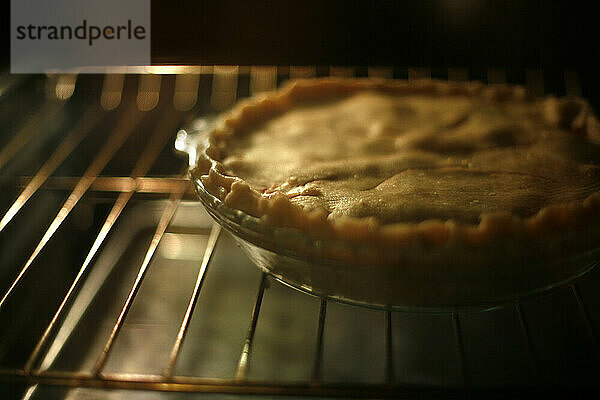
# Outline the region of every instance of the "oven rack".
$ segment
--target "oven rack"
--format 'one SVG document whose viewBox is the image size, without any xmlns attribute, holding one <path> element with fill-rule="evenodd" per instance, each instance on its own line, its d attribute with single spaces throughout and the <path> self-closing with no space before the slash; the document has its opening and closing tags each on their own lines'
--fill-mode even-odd
<svg viewBox="0 0 600 400">
<path fill-rule="evenodd" d="M 264 274 L 260 277 L 250 314 L 247 318 L 248 329 L 240 350 L 236 370 L 231 378 L 215 378 L 207 376 L 183 376 L 173 373 L 222 231 L 216 224 L 203 233 L 207 236 L 206 249 L 200 261 L 194 285 L 162 374 L 105 373 L 104 368 L 144 280 L 157 249 L 182 203 L 195 197 L 185 177 L 185 163 L 172 155 L 170 150 L 177 128 L 195 116 L 226 110 L 238 98 L 273 88 L 288 78 L 328 75 L 345 76 L 375 76 L 414 79 L 431 77 L 457 80 L 480 79 L 493 83 L 512 82 L 519 76 L 530 91 L 538 95 L 550 91 L 559 94 L 582 95 L 581 86 L 576 71 L 560 71 L 551 73 L 534 70 L 515 71 L 493 68 L 484 71 L 454 68 L 269 67 L 216 66 L 212 67 L 151 67 L 146 74 L 93 76 L 58 75 L 43 77 L 3 76 L 0 82 L 0 100 L 3 104 L 21 90 L 42 90 L 46 98 L 18 100 L 36 109 L 21 118 L 15 133 L 4 140 L 0 153 L 0 171 L 8 169 L 0 182 L 15 195 L 5 206 L 0 223 L 0 242 L 8 243 L 11 225 L 22 222 L 22 214 L 30 212 L 28 202 L 41 192 L 69 193 L 33 246 L 16 268 L 2 257 L 2 269 L 10 269 L 10 278 L 1 293 L 0 315 L 18 311 L 14 298 L 32 268 L 44 268 L 37 261 L 54 243 L 52 239 L 86 196 L 110 199 L 112 206 L 94 236 L 83 262 L 63 294 L 21 367 L 0 369 L 0 377 L 5 383 L 25 385 L 24 399 L 35 398 L 37 387 L 47 386 L 187 392 L 337 397 L 454 397 L 466 395 L 499 396 L 548 393 L 553 395 L 557 390 L 588 389 L 594 386 L 548 385 L 541 377 L 544 366 L 531 334 L 531 323 L 522 303 L 517 301 L 506 306 L 517 316 L 520 333 L 534 377 L 531 383 L 492 389 L 472 384 L 470 367 L 465 349 L 469 344 L 463 332 L 463 313 L 450 313 L 442 317 L 450 320 L 460 372 L 458 380 L 448 385 L 397 383 L 395 370 L 399 367 L 394 355 L 394 319 L 398 312 L 383 312 L 383 377 L 378 384 L 329 383 L 322 380 L 328 301 L 321 298 L 315 318 L 317 325 L 314 334 L 313 362 L 309 379 L 304 382 L 255 381 L 248 378 L 255 335 L 265 292 L 273 280 Z M 57 332 L 103 248 L 129 203 L 158 202 L 162 209 L 134 281 L 122 303 L 119 314 L 90 372 L 58 371 L 43 363 L 51 343 L 57 340 Z M 72 102 L 78 102 L 72 109 L 71 128 L 52 145 L 49 157 L 35 162 L 25 175 L 13 174 L 12 166 L 22 167 L 18 160 L 36 140 L 36 135 Z M 587 336 L 587 349 L 598 363 L 600 349 L 594 321 L 598 311 L 587 306 L 593 291 L 582 292 L 579 281 L 557 290 L 569 295 L 577 306 L 578 316 Z M 116 121 L 111 132 L 88 157 L 76 158 L 84 164 L 80 175 L 70 175 L 60 168 L 77 153 L 78 147 L 111 113 Z M 111 166 L 117 156 L 131 157 L 132 149 L 142 148 L 131 171 L 119 174 L 120 165 Z M 122 154 L 130 136 L 145 120 L 155 116 L 144 139 L 134 143 Z M 8 331 L 14 319 L 4 316 L 2 331 Z M 0 122 L 8 120 L 8 111 L 2 110 Z M 162 161 L 169 166 L 163 170 L 154 168 Z M 77 97 L 80 85 L 87 88 Z"/>
</svg>

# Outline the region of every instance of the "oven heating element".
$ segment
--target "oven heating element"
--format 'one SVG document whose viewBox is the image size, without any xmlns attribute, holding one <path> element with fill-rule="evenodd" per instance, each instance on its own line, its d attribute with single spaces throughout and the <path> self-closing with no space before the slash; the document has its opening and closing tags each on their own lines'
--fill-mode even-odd
<svg viewBox="0 0 600 400">
<path fill-rule="evenodd" d="M 338 304 L 295 292 L 254 268 L 217 224 L 213 223 L 197 202 L 185 176 L 187 163 L 172 150 L 176 131 L 199 115 L 211 115 L 229 108 L 238 98 L 273 89 L 286 79 L 327 75 L 402 78 L 480 79 L 490 83 L 519 82 L 536 96 L 549 92 L 581 96 L 581 85 L 576 71 L 561 71 L 552 77 L 538 70 L 515 71 L 493 68 L 483 71 L 454 68 L 249 67 L 217 66 L 213 67 L 151 67 L 137 75 L 74 76 L 66 75 L 28 77 L 4 74 L 0 82 L 0 182 L 5 194 L 0 197 L 0 390 L 24 399 L 83 396 L 96 391 L 117 394 L 121 390 L 276 395 L 336 397 L 450 397 L 468 394 L 498 396 L 595 388 L 600 370 L 600 350 L 596 328 L 600 320 L 599 276 L 597 268 L 583 277 L 544 296 L 514 302 L 498 309 L 479 312 L 424 314 L 371 310 Z M 156 350 L 145 345 L 144 332 L 157 332 L 161 339 L 160 366 L 146 360 L 141 372 L 130 370 L 127 360 Z M 153 315 L 163 322 L 141 322 L 135 331 L 145 297 L 156 296 L 149 307 L 165 312 L 172 291 L 178 291 L 175 311 Z M 77 241 L 78 251 L 64 256 L 62 241 Z M 162 280 L 148 282 L 154 270 L 161 271 Z M 202 323 L 200 312 L 212 313 L 216 316 Z M 126 356 L 127 343 L 139 350 L 132 356 Z M 205 296 L 213 305 L 204 307 Z"/>
</svg>

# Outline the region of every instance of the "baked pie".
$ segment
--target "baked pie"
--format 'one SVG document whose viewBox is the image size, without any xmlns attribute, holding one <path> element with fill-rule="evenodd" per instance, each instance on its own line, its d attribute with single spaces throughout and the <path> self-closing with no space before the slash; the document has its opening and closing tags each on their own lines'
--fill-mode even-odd
<svg viewBox="0 0 600 400">
<path fill-rule="evenodd" d="M 555 283 L 582 271 L 582 263 L 596 262 L 600 231 L 600 125 L 586 101 L 576 98 L 530 98 L 522 86 L 486 85 L 476 82 L 410 81 L 327 78 L 295 81 L 274 92 L 244 100 L 221 118 L 203 146 L 194 152 L 195 164 L 190 174 L 199 187 L 227 208 L 254 219 L 252 232 L 263 231 L 248 253 L 268 271 L 278 270 L 299 286 L 324 287 L 323 292 L 381 304 L 407 303 L 424 305 L 471 302 L 473 290 L 482 295 L 510 295 Z M 274 229 L 287 228 L 309 239 L 309 244 L 291 239 L 279 246 Z M 354 275 L 353 269 L 320 267 L 322 258 L 371 268 Z M 584 257 L 571 269 L 564 260 L 574 256 Z M 454 283 L 472 282 L 463 287 L 442 284 L 450 277 Z M 278 253 L 293 255 L 290 259 L 273 261 Z M 255 247 L 269 248 L 270 254 L 257 255 Z M 368 287 L 362 283 L 366 278 L 382 284 Z M 437 293 L 435 297 L 422 296 L 430 289 Z M 291 267 L 303 256 L 308 262 Z M 417 281 L 420 293 L 409 290 Z"/>
<path fill-rule="evenodd" d="M 230 207 L 260 218 L 267 224 L 288 226 L 308 231 L 317 237 L 404 244 L 418 239 L 440 245 L 448 241 L 483 242 L 508 234 L 540 235 L 552 230 L 569 229 L 596 222 L 600 212 L 600 125 L 585 102 L 579 99 L 557 98 L 529 99 L 522 87 L 427 81 L 413 82 L 321 79 L 295 82 L 276 92 L 241 102 L 212 133 L 205 160 L 198 165 L 204 187 Z"/>
</svg>

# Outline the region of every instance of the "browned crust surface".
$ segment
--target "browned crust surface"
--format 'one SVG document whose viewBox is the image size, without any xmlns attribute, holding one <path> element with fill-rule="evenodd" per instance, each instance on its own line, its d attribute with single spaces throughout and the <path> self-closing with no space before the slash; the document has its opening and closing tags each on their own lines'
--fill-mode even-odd
<svg viewBox="0 0 600 400">
<path fill-rule="evenodd" d="M 551 204 L 540 209 L 534 215 L 523 217 L 504 212 L 482 214 L 478 223 L 458 223 L 453 220 L 432 219 L 414 223 L 382 223 L 375 217 L 362 218 L 343 216 L 332 218 L 325 210 L 307 208 L 293 203 L 285 194 L 277 193 L 267 195 L 256 190 L 241 178 L 228 175 L 222 162 L 227 150 L 227 142 L 259 123 L 284 112 L 301 103 L 349 95 L 365 89 L 382 91 L 400 95 L 433 95 L 438 96 L 459 95 L 470 96 L 494 102 L 539 102 L 548 122 L 577 135 L 585 137 L 591 142 L 600 143 L 600 125 L 586 102 L 580 99 L 547 97 L 535 100 L 528 98 L 523 87 L 502 85 L 488 86 L 476 82 L 464 83 L 454 83 L 430 80 L 413 82 L 363 79 L 340 79 L 326 78 L 293 82 L 277 91 L 241 101 L 229 112 L 223 115 L 218 125 L 210 134 L 208 146 L 198 152 L 197 164 L 191 175 L 200 180 L 207 191 L 221 200 L 225 205 L 261 219 L 264 224 L 295 228 L 305 232 L 316 238 L 399 246 L 422 242 L 438 245 L 451 242 L 472 244 L 485 243 L 499 237 L 515 236 L 538 237 L 548 234 L 598 224 L 600 212 L 600 192 L 594 192 L 582 200 Z"/>
</svg>

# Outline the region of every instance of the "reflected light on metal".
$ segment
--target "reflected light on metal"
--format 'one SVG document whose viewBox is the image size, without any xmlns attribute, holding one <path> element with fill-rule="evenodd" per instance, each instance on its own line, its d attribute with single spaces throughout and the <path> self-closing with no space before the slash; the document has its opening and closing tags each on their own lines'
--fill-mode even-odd
<svg viewBox="0 0 600 400">
<path fill-rule="evenodd" d="M 105 143 L 103 148 L 99 152 L 73 190 L 52 222 L 46 231 L 31 255 L 0 301 L 0 311 L 6 301 L 38 255 L 52 237 L 75 206 L 87 191 L 108 162 L 129 136 L 137 124 L 142 118 L 142 114 L 138 112 L 132 107 L 123 116 L 119 123 Z"/>
<path fill-rule="evenodd" d="M 124 79 L 124 75 L 120 74 L 106 74 L 104 80 L 101 95 L 101 106 L 106 110 L 112 110 L 118 107 L 121 102 Z"/>
<path fill-rule="evenodd" d="M 252 311 L 250 324 L 238 363 L 235 376 L 236 380 L 241 381 L 245 380 L 248 372 L 253 342 L 265 290 L 269 285 L 267 274 L 263 272 L 256 299 Z"/>
<path fill-rule="evenodd" d="M 250 68 L 250 94 L 253 95 L 263 92 L 274 90 L 277 84 L 277 66 L 254 66 Z"/>
<path fill-rule="evenodd" d="M 239 66 L 215 66 L 212 84 L 211 99 L 210 101 L 211 105 L 215 110 L 220 111 L 227 109 L 234 103 L 237 97 L 238 76 L 239 70 Z"/>
<path fill-rule="evenodd" d="M 180 151 L 184 151 L 186 148 L 186 142 L 188 134 L 185 130 L 181 130 L 177 132 L 175 143 L 174 145 L 176 150 Z"/>
<path fill-rule="evenodd" d="M 101 176 L 96 178 L 88 190 L 103 192 L 115 192 L 136 191 L 139 193 L 145 193 L 168 194 L 175 190 L 179 190 L 180 187 L 189 185 L 189 180 L 185 178 L 139 177 L 135 178 L 129 177 L 111 177 Z M 56 190 L 72 190 L 77 184 L 80 178 L 76 177 L 50 177 L 43 186 L 45 189 Z M 187 192 L 192 193 L 191 186 Z"/>
<path fill-rule="evenodd" d="M 167 75 L 172 74 L 211 74 L 213 70 L 213 66 L 198 66 L 176 65 L 153 65 L 155 66 L 133 67 L 128 68 L 128 73 L 153 74 Z"/>
<path fill-rule="evenodd" d="M 0 221 L 0 232 L 5 228 L 12 219 L 52 173 L 66 158 L 101 119 L 103 115 L 96 106 L 92 106 L 84 113 L 82 117 L 55 151 L 30 181 L 13 204 Z"/>
<path fill-rule="evenodd" d="M 108 356 L 114 342 L 122 326 L 122 324 L 137 293 L 144 277 L 148 266 L 165 231 L 177 209 L 179 203 L 185 192 L 185 186 L 172 193 L 170 203 L 164 211 L 146 255 L 134 284 L 125 303 L 101 354 L 96 363 L 94 375 L 99 374 Z M 138 176 L 146 173 L 160 152 L 170 130 L 168 125 L 178 121 L 179 113 L 170 113 L 167 117 L 162 119 L 163 123 L 157 126 L 156 133 L 150 141 L 132 172 L 132 176 Z M 130 191 L 128 201 L 132 194 Z"/>
<path fill-rule="evenodd" d="M 221 229 L 220 225 L 214 223 L 203 254 L 202 261 L 195 284 L 194 288 L 186 309 L 186 312 L 179 328 L 177 336 L 170 353 L 169 361 L 163 375 L 166 377 L 171 377 L 187 331 L 191 320 L 191 317 L 198 299 L 206 274 L 208 267 L 219 237 Z"/>
<path fill-rule="evenodd" d="M 38 386 L 37 384 L 36 384 L 29 387 L 23 396 L 22 400 L 30 400 L 34 394 Z"/>
<path fill-rule="evenodd" d="M 45 345 L 64 308 L 69 301 L 91 262 L 129 201 L 133 197 L 135 185 L 129 191 L 121 193 L 115 202 L 82 265 L 76 277 L 53 317 L 26 363 L 25 372 L 29 371 L 33 368 L 38 357 Z M 171 131 L 171 128 L 179 121 L 179 114 L 171 112 L 161 119 L 154 132 L 133 169 L 132 173 L 133 177 L 146 174 L 149 169 L 156 159 Z M 40 368 L 44 370 L 50 367 L 62 349 L 74 327 L 80 318 L 66 318 L 61 328 L 43 360 Z"/>
<path fill-rule="evenodd" d="M 178 151 L 187 153 L 188 157 L 188 164 L 191 168 L 196 162 L 196 150 L 195 146 L 188 145 L 188 133 L 184 130 L 180 130 L 177 134 L 174 147 Z"/>
<path fill-rule="evenodd" d="M 126 300 L 108 338 L 103 349 L 94 366 L 93 371 L 93 376 L 99 376 L 104 366 L 116 339 L 123 325 L 125 319 L 138 292 L 142 282 L 146 274 L 148 267 L 161 240 L 177 209 L 184 193 L 184 190 L 173 193 L 168 204 L 163 213 L 157 227 L 135 280 Z"/>
<path fill-rule="evenodd" d="M 137 106 L 140 111 L 149 111 L 156 107 L 159 101 L 159 97 L 161 82 L 161 75 L 140 75 L 138 90 L 136 101 Z"/>
<path fill-rule="evenodd" d="M 55 89 L 55 96 L 60 100 L 66 100 L 70 98 L 74 93 L 77 76 L 78 75 L 72 74 L 59 75 Z"/>
<path fill-rule="evenodd" d="M 175 91 L 173 99 L 174 108 L 180 111 L 187 111 L 193 108 L 196 103 L 198 97 L 199 75 L 197 74 L 186 74 L 182 75 L 177 75 L 175 79 Z"/>
<path fill-rule="evenodd" d="M 131 197 L 134 192 L 126 192 L 121 194 L 116 201 L 90 250 L 87 255 L 85 260 L 70 288 L 39 342 L 28 360 L 25 367 L 26 372 L 30 371 L 34 366 L 36 360 L 50 334 L 53 327 L 56 323 L 64 308 L 88 267 L 94 257 L 107 236 L 118 217 Z M 61 337 L 57 335 L 55 343 L 61 343 L 57 346 L 53 345 L 48 351 L 44 359 L 41 369 L 47 369 L 56 358 L 62 348 Z M 66 341 L 66 336 L 63 341 Z"/>
</svg>

